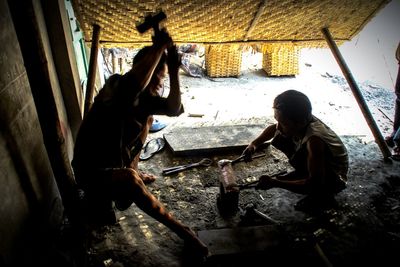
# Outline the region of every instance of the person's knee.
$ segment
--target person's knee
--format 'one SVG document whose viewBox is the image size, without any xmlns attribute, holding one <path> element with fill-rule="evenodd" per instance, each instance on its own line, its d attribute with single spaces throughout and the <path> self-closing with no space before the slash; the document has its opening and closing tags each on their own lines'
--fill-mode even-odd
<svg viewBox="0 0 400 267">
<path fill-rule="evenodd" d="M 135 202 L 135 197 L 143 191 L 144 184 L 141 180 L 137 171 L 133 169 L 129 168 L 122 168 L 124 169 L 119 169 L 114 172 L 114 182 L 112 187 L 113 197 L 114 202 L 117 209 L 123 211 L 130 207 L 133 202 Z"/>
<path fill-rule="evenodd" d="M 139 187 L 144 186 L 144 184 L 137 171 L 131 168 L 120 168 L 122 169 L 117 169 L 113 171 L 112 180 L 112 186 L 114 194 L 114 196 L 129 194 L 129 195 L 134 193 L 137 189 L 135 188 Z"/>
</svg>

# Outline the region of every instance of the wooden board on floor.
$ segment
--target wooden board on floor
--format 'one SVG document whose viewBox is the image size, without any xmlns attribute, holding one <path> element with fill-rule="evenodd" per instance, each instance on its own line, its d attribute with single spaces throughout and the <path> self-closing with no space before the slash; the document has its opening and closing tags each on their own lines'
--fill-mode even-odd
<svg viewBox="0 0 400 267">
<path fill-rule="evenodd" d="M 227 255 L 260 252 L 270 249 L 275 249 L 280 246 L 284 239 L 282 233 L 278 230 L 277 226 L 269 225 L 264 225 L 260 226 L 251 226 L 219 229 L 203 230 L 198 232 L 198 237 L 207 245 L 212 256 Z"/>
<path fill-rule="evenodd" d="M 190 127 L 176 128 L 168 133 L 164 134 L 164 138 L 174 154 L 178 156 L 188 156 L 213 153 L 214 152 L 228 152 L 241 151 L 262 132 L 265 126 L 263 125 L 235 125 L 231 126 L 224 126 Z"/>
</svg>

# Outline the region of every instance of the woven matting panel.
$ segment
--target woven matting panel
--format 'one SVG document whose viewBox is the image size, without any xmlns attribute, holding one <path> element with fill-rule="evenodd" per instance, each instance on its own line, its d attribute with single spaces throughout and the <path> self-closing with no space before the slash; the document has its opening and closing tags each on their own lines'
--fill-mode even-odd
<svg viewBox="0 0 400 267">
<path fill-rule="evenodd" d="M 320 29 L 327 26 L 335 40 L 349 40 L 362 29 L 367 22 L 385 5 L 390 1 L 386 0 L 260 0 L 243 0 L 239 1 L 223 0 L 205 0 L 201 1 L 179 0 L 141 0 L 124 1 L 120 0 L 72 0 L 75 12 L 87 41 L 92 39 L 92 25 L 97 24 L 101 27 L 100 40 L 101 45 L 116 46 L 135 46 L 143 43 L 150 42 L 152 30 L 140 35 L 136 29 L 136 24 L 143 21 L 145 16 L 162 10 L 167 14 L 167 19 L 164 23 L 176 43 L 202 43 L 255 42 L 297 41 L 301 44 L 325 41 Z"/>
<path fill-rule="evenodd" d="M 242 56 L 242 49 L 241 45 L 233 44 L 228 45 L 211 45 L 206 48 L 205 61 L 206 70 L 209 77 L 236 77 L 240 75 Z"/>
<path fill-rule="evenodd" d="M 298 58 L 300 47 L 291 43 L 281 43 L 277 44 L 268 44 L 263 46 L 263 59 L 262 66 L 264 70 L 268 76 L 277 76 L 296 75 L 299 73 L 298 62 Z"/>
</svg>

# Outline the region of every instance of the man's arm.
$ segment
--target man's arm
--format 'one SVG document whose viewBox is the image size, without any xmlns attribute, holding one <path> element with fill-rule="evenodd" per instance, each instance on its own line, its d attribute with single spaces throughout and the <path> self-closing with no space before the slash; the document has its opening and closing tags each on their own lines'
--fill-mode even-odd
<svg viewBox="0 0 400 267">
<path fill-rule="evenodd" d="M 159 62 L 160 59 L 163 53 L 167 48 L 171 46 L 173 42 L 172 39 L 164 28 L 161 32 L 156 35 L 153 39 L 153 44 L 150 49 L 146 56 L 133 65 L 131 69 L 127 74 L 128 76 L 136 81 L 139 87 L 140 91 L 141 91 L 147 86 L 150 81 L 154 71 Z"/>
<path fill-rule="evenodd" d="M 325 156 L 325 144 L 322 140 L 322 139 L 316 136 L 311 136 L 308 141 L 307 144 L 308 156 L 307 160 L 309 177 L 310 182 L 313 179 L 324 179 L 325 175 L 326 175 Z M 320 184 L 326 182 L 324 181 L 319 181 L 316 183 Z"/>
<path fill-rule="evenodd" d="M 271 139 L 275 136 L 277 124 L 273 124 L 264 129 L 263 131 L 256 139 L 251 142 L 251 144 L 255 145 L 256 148 L 260 145 L 267 141 Z"/>
<path fill-rule="evenodd" d="M 263 132 L 255 139 L 249 144 L 243 152 L 242 155 L 245 155 L 244 160 L 247 161 L 251 161 L 251 155 L 255 152 L 258 147 L 259 146 L 265 142 L 273 138 L 275 135 L 277 125 L 276 124 L 272 124 L 263 130 Z"/>
<path fill-rule="evenodd" d="M 167 98 L 167 111 L 165 115 L 171 116 L 175 116 L 180 115 L 181 109 L 181 95 L 179 79 L 179 68 L 181 63 L 175 44 L 168 49 L 168 56 L 167 60 L 169 77 L 170 83 L 170 89 L 169 94 Z"/>
<path fill-rule="evenodd" d="M 280 176 L 274 178 L 264 175 L 259 178 L 259 182 L 257 186 L 260 189 L 267 189 L 275 187 L 286 189 L 295 192 L 303 194 L 306 193 L 310 193 L 310 184 L 313 183 L 320 185 L 325 181 L 312 181 L 312 179 L 324 179 L 325 175 L 325 165 L 324 158 L 325 148 L 325 144 L 319 137 L 311 136 L 307 143 L 307 159 L 308 175 L 300 177 L 297 172 L 293 172 L 286 175 Z"/>
</svg>

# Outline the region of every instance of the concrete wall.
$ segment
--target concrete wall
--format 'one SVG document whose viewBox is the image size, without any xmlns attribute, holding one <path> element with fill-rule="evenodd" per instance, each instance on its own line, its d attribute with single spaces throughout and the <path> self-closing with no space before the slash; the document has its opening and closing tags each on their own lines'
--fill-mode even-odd
<svg viewBox="0 0 400 267">
<path fill-rule="evenodd" d="M 51 240 L 47 237 L 58 231 L 63 217 L 64 207 L 60 196 L 60 192 L 44 137 L 43 126 L 46 122 L 40 119 L 37 107 L 38 101 L 33 96 L 31 83 L 28 69 L 43 66 L 29 66 L 22 53 L 15 25 L 15 12 L 18 8 L 9 8 L 13 1 L 0 0 L 0 120 L 0 224 L 0 266 L 22 266 L 35 265 L 46 266 L 46 261 L 54 255 L 49 249 Z M 71 103 L 64 103 L 61 87 L 54 61 L 46 24 L 40 3 L 40 1 L 32 1 L 42 44 L 44 49 L 45 64 L 49 74 L 49 82 L 51 86 L 68 154 L 68 158 L 72 158 L 74 140 L 70 125 L 71 120 L 74 127 L 73 131 L 76 132 L 81 120 L 80 115 L 75 114 L 72 120 L 68 115 L 65 107 Z M 75 110 L 80 110 L 79 104 L 73 103 Z M 75 83 L 69 79 L 67 83 Z"/>
</svg>

